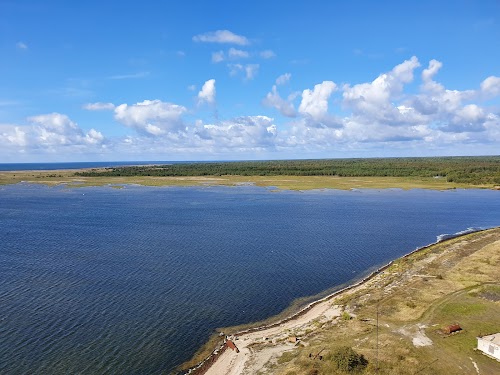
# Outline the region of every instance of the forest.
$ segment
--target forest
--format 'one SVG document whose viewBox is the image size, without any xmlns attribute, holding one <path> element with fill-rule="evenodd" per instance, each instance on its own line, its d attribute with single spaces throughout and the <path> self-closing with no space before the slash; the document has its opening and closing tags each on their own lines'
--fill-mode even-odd
<svg viewBox="0 0 500 375">
<path fill-rule="evenodd" d="M 228 162 L 187 162 L 158 165 L 116 167 L 75 172 L 76 176 L 96 177 L 131 176 L 221 176 L 228 175 L 251 176 L 277 176 L 281 175 L 298 176 L 380 177 L 437 177 L 446 178 L 447 182 L 463 183 L 476 185 L 485 184 L 500 185 L 500 156 L 482 156 L 478 157 L 436 157 L 335 159 L 301 160 L 240 161 Z"/>
</svg>

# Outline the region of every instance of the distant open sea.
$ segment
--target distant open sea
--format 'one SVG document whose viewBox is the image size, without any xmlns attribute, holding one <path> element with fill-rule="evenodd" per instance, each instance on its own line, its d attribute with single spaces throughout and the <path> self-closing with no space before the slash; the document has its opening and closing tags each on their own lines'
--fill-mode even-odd
<svg viewBox="0 0 500 375">
<path fill-rule="evenodd" d="M 116 162 L 75 162 L 53 163 L 0 163 L 0 171 L 14 171 L 37 170 L 58 170 L 73 169 L 96 168 L 116 167 L 120 166 L 141 165 L 166 164 L 174 164 L 183 163 L 185 162 L 173 161 L 122 161 L 118 161 Z"/>
<path fill-rule="evenodd" d="M 425 190 L 374 190 L 289 192 L 251 186 L 231 187 L 154 187 L 126 186 L 121 189 L 106 187 L 51 187 L 21 183 L 16 185 L 0 186 L 0 374 L 166 374 L 191 356 L 217 328 L 260 320 L 279 313 L 296 298 L 313 295 L 361 277 L 374 268 L 426 244 L 434 242 L 439 235 L 454 233 L 470 228 L 487 228 L 500 225 L 500 192 L 488 190 L 429 191 Z"/>
</svg>

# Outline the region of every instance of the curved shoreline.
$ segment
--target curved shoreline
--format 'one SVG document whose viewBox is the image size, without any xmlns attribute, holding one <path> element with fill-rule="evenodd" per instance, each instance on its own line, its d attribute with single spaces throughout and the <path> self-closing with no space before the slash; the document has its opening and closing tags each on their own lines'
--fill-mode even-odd
<svg viewBox="0 0 500 375">
<path fill-rule="evenodd" d="M 369 281 L 382 272 L 383 272 L 391 266 L 398 260 L 410 257 L 412 255 L 425 250 L 433 246 L 475 233 L 479 233 L 500 227 L 493 227 L 484 229 L 473 229 L 469 228 L 451 235 L 447 234 L 443 234 L 438 236 L 436 241 L 416 249 L 397 258 L 378 268 L 358 281 L 348 285 L 321 298 L 309 303 L 298 311 L 288 316 L 273 323 L 267 324 L 237 331 L 231 334 L 234 337 L 275 328 L 283 324 L 297 319 L 305 314 L 315 307 L 336 297 L 346 292 L 361 286 Z M 180 375 L 201 375 L 208 371 L 213 364 L 217 361 L 218 357 L 224 353 L 228 347 L 227 342 L 230 341 L 226 335 L 222 343 L 212 351 L 210 355 L 190 368 L 176 372 Z"/>
</svg>

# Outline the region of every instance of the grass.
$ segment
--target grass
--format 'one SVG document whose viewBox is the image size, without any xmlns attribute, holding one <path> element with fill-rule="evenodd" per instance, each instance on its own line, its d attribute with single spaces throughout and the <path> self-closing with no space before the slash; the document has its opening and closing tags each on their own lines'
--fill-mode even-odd
<svg viewBox="0 0 500 375">
<path fill-rule="evenodd" d="M 343 190 L 369 188 L 374 189 L 396 188 L 405 189 L 412 189 L 416 188 L 425 189 L 444 190 L 460 188 L 492 188 L 487 185 L 475 185 L 446 182 L 446 180 L 429 177 L 346 177 L 326 176 L 214 176 L 192 177 L 151 177 L 147 176 L 127 177 L 88 177 L 74 176 L 74 170 L 61 170 L 59 171 L 28 171 L 0 172 L 0 185 L 15 184 L 23 181 L 33 183 L 38 183 L 53 186 L 64 184 L 77 187 L 96 186 L 136 184 L 147 186 L 214 186 L 218 185 L 235 186 L 242 184 L 252 184 L 259 186 L 274 187 L 285 190 L 337 189 Z"/>
</svg>

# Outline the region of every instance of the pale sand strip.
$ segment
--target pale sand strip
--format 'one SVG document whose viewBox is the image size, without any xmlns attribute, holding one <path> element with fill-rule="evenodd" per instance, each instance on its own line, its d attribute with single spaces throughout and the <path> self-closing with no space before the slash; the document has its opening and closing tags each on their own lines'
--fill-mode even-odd
<svg viewBox="0 0 500 375">
<path fill-rule="evenodd" d="M 249 374 L 256 373 L 267 362 L 271 359 L 280 355 L 284 352 L 293 348 L 294 344 L 286 342 L 287 338 L 294 335 L 292 332 L 304 332 L 314 321 L 319 320 L 325 322 L 341 315 L 341 308 L 333 305 L 331 301 L 327 300 L 317 304 L 306 312 L 296 318 L 276 326 L 258 331 L 241 334 L 233 338 L 234 342 L 241 352 L 237 353 L 231 349 L 227 349 L 216 361 L 205 374 L 210 375 L 230 375 Z M 251 346 L 256 344 L 262 344 L 257 351 Z"/>
</svg>

